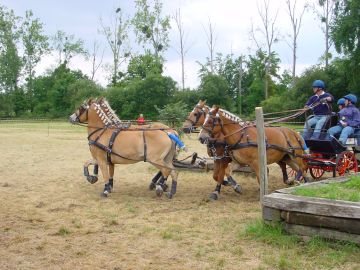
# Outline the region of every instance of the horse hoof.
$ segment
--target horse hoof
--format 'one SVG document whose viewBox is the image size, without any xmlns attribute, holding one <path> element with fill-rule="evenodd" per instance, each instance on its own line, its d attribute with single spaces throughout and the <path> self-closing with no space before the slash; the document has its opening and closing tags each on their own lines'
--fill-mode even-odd
<svg viewBox="0 0 360 270">
<path fill-rule="evenodd" d="M 166 195 L 168 199 L 172 199 L 173 195 L 171 192 L 167 192 Z"/>
<path fill-rule="evenodd" d="M 294 179 L 291 180 L 289 179 L 285 181 L 285 184 L 291 186 L 289 185 L 293 185 L 295 181 Z"/>
<path fill-rule="evenodd" d="M 214 192 L 210 194 L 209 199 L 212 201 L 218 200 L 218 194 L 215 192 Z"/>
<path fill-rule="evenodd" d="M 108 197 L 108 192 L 105 191 L 101 193 L 101 197 L 106 198 Z"/>
<path fill-rule="evenodd" d="M 242 193 L 242 189 L 240 185 L 237 184 L 234 188 L 234 191 L 237 193 L 241 194 Z"/>
<path fill-rule="evenodd" d="M 160 197 L 162 196 L 164 191 L 163 190 L 161 186 L 159 185 L 157 185 L 156 188 L 156 194 L 159 198 Z"/>
<path fill-rule="evenodd" d="M 149 186 L 149 190 L 151 190 L 155 189 L 156 186 L 155 183 L 151 182 Z"/>
</svg>

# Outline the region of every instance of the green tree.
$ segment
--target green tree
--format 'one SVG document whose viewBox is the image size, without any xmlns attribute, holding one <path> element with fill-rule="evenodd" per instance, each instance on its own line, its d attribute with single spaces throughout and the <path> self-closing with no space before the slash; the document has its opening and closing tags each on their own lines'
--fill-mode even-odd
<svg viewBox="0 0 360 270">
<path fill-rule="evenodd" d="M 321 28 L 324 34 L 325 42 L 325 49 L 324 54 L 322 58 L 325 62 L 325 68 L 327 68 L 329 64 L 329 60 L 332 58 L 332 54 L 330 52 L 331 43 L 330 36 L 330 28 L 333 23 L 335 16 L 334 10 L 336 5 L 337 0 L 316 0 L 317 4 L 314 4 L 314 8 L 313 6 L 314 11 L 317 15 L 321 23 Z"/>
<path fill-rule="evenodd" d="M 143 79 L 150 75 L 161 75 L 163 71 L 163 64 L 161 59 L 154 57 L 152 54 L 148 53 L 144 54 L 146 55 L 141 55 L 132 57 L 129 63 L 127 72 L 126 77 L 128 79 L 140 78 Z"/>
<path fill-rule="evenodd" d="M 169 104 L 175 90 L 175 82 L 170 77 L 166 77 L 159 75 L 150 75 L 144 79 L 137 78 L 122 84 L 121 86 L 109 88 L 107 92 L 107 96 L 111 105 L 118 113 L 121 118 L 126 119 L 134 119 L 139 113 L 143 113 L 147 119 L 157 119 L 158 113 L 155 108 L 155 104 L 159 108 L 163 108 L 168 102 Z"/>
<path fill-rule="evenodd" d="M 162 109 L 155 106 L 159 114 L 158 120 L 174 128 L 180 128 L 182 125 L 188 114 L 187 105 L 181 101 L 177 102 L 168 104 Z"/>
<path fill-rule="evenodd" d="M 242 87 L 243 91 L 242 99 L 243 109 L 243 113 L 248 114 L 253 114 L 254 108 L 260 105 L 263 100 L 265 100 L 264 84 L 267 83 L 268 95 L 270 97 L 276 94 L 278 90 L 275 82 L 275 78 L 280 80 L 280 76 L 278 75 L 279 65 L 280 60 L 276 54 L 277 53 L 272 53 L 269 57 L 264 51 L 260 49 L 256 53 L 255 55 L 249 55 L 248 60 L 245 62 L 247 71 L 242 81 L 244 86 Z M 267 80 L 264 79 L 268 76 Z"/>
<path fill-rule="evenodd" d="M 84 41 L 80 39 L 76 40 L 74 35 L 68 35 L 63 31 L 58 30 L 56 33 L 52 38 L 53 48 L 57 53 L 58 55 L 58 61 L 59 65 L 63 64 L 67 65 L 71 58 L 77 55 L 81 55 L 86 57 L 88 54 L 87 50 L 84 47 Z"/>
<path fill-rule="evenodd" d="M 360 2 L 352 0 L 341 0 L 336 3 L 335 12 L 336 15 L 333 23 L 331 29 L 331 37 L 334 42 L 337 52 L 345 54 L 349 61 L 347 61 L 347 70 L 351 75 L 351 79 L 349 87 L 349 91 L 354 91 L 358 89 L 360 84 L 360 76 L 359 78 L 360 68 L 359 64 L 360 62 L 360 11 Z"/>
<path fill-rule="evenodd" d="M 19 87 L 10 93 L 12 102 L 13 108 L 12 108 L 14 112 L 16 117 L 24 115 L 27 111 L 28 107 L 27 97 L 25 91 L 21 88 Z"/>
<path fill-rule="evenodd" d="M 48 39 L 43 33 L 43 26 L 39 19 L 33 19 L 33 13 L 30 11 L 26 11 L 26 15 L 21 27 L 21 36 L 24 49 L 23 57 L 23 61 L 26 75 L 27 87 L 27 94 L 31 97 L 33 94 L 33 81 L 35 74 L 35 68 L 41 59 L 42 56 L 49 52 L 49 48 Z M 34 104 L 32 99 L 30 99 L 30 106 L 32 111 Z"/>
<path fill-rule="evenodd" d="M 129 57 L 130 53 L 128 48 L 126 44 L 128 40 L 128 36 L 129 20 L 125 18 L 121 8 L 117 8 L 114 15 L 112 19 L 111 26 L 105 26 L 101 19 L 101 29 L 100 31 L 106 38 L 107 43 L 111 49 L 113 60 L 112 66 L 110 67 L 112 75 L 111 76 L 111 85 L 116 85 L 121 78 L 123 74 L 120 70 L 121 64 Z"/>
<path fill-rule="evenodd" d="M 70 108 L 76 108 L 80 103 L 89 98 L 94 97 L 92 98 L 103 96 L 104 94 L 103 88 L 95 83 L 95 82 L 87 78 L 83 77 L 75 81 L 69 85 L 69 94 L 71 98 L 70 101 Z"/>
<path fill-rule="evenodd" d="M 0 90 L 1 90 L 7 93 L 11 92 L 17 89 L 21 70 L 23 64 L 16 45 L 19 40 L 20 34 L 18 27 L 19 21 L 20 23 L 20 18 L 16 16 L 12 10 L 8 11 L 5 7 L 0 5 Z"/>
<path fill-rule="evenodd" d="M 225 57 L 220 53 L 218 53 L 212 66 L 208 57 L 205 64 L 198 62 L 200 66 L 199 74 L 200 78 L 201 78 L 212 73 L 222 76 L 227 82 L 229 86 L 227 94 L 231 99 L 233 104 L 230 106 L 234 106 L 239 102 L 239 85 L 242 89 L 246 85 L 246 81 L 248 77 L 247 71 L 243 67 L 244 57 L 240 55 L 237 59 L 231 54 L 226 55 Z M 238 81 L 241 80 L 241 82 Z"/>
<path fill-rule="evenodd" d="M 183 103 L 187 105 L 187 113 L 194 107 L 201 98 L 200 99 L 201 93 L 198 91 L 189 89 L 185 89 L 180 91 L 175 91 L 171 100 L 171 103 L 176 103 L 181 101 Z"/>
<path fill-rule="evenodd" d="M 135 0 L 136 8 L 136 12 L 132 20 L 132 22 L 138 43 L 142 45 L 146 51 L 149 45 L 152 49 L 151 53 L 153 53 L 156 57 L 160 57 L 162 52 L 166 51 L 169 46 L 169 31 L 171 27 L 170 24 L 170 16 L 161 17 L 162 7 L 162 3 L 158 0 Z M 149 1 L 153 2 L 153 7 L 149 2 Z"/>
<path fill-rule="evenodd" d="M 202 78 L 199 88 L 200 96 L 201 99 L 207 99 L 207 104 L 214 105 L 218 105 L 223 108 L 230 110 L 234 110 L 234 105 L 232 101 L 230 96 L 228 95 L 229 91 L 229 84 L 223 76 L 217 75 L 208 74 Z"/>
</svg>

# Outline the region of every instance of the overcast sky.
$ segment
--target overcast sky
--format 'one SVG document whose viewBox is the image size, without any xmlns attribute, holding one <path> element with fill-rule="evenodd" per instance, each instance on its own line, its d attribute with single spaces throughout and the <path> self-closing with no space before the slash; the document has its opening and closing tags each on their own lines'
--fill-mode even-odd
<svg viewBox="0 0 360 270">
<path fill-rule="evenodd" d="M 242 54 L 246 55 L 255 53 L 256 47 L 249 36 L 252 21 L 255 26 L 261 26 L 261 21 L 258 13 L 257 4 L 262 2 L 261 0 L 163 0 L 163 14 L 172 15 L 180 8 L 184 25 L 184 29 L 187 34 L 186 44 L 189 49 L 186 58 L 186 87 L 196 87 L 199 83 L 197 73 L 199 66 L 196 61 L 204 63 L 209 53 L 206 44 L 207 40 L 204 28 L 206 28 L 210 19 L 214 26 L 216 38 L 215 51 L 223 53 L 224 55 L 232 53 L 236 57 Z M 103 49 L 105 49 L 104 62 L 110 63 L 112 58 L 103 36 L 98 33 L 100 26 L 100 17 L 107 25 L 115 9 L 120 6 L 127 15 L 132 16 L 134 12 L 134 4 L 132 0 L 123 0 L 119 1 L 111 0 L 63 0 L 59 1 L 51 0 L 1 0 L 1 4 L 15 11 L 15 15 L 24 16 L 26 10 L 32 10 L 34 14 L 44 25 L 45 34 L 54 35 L 56 31 L 61 30 L 78 38 L 83 39 L 88 50 L 92 48 L 94 40 L 100 41 Z M 300 74 L 305 68 L 317 63 L 325 48 L 324 36 L 321 30 L 319 21 L 311 10 L 308 10 L 303 17 L 302 25 L 298 39 L 298 52 L 297 73 Z M 180 57 L 176 52 L 179 42 L 178 34 L 174 20 L 172 22 L 172 29 L 170 33 L 171 46 L 165 54 L 166 61 L 165 74 L 169 75 L 179 82 L 181 77 L 181 64 Z M 270 11 L 273 18 L 278 10 L 276 25 L 283 37 L 291 32 L 291 23 L 285 5 L 285 0 L 272 0 Z M 290 48 L 284 41 L 280 41 L 272 47 L 280 56 L 282 69 L 291 69 L 292 53 Z M 71 64 L 72 68 L 77 68 L 90 75 L 90 63 L 80 59 L 74 59 Z M 55 64 L 54 58 L 46 58 L 38 68 L 38 74 Z M 105 70 L 97 73 L 96 80 L 102 84 L 106 85 Z M 297 0 L 298 15 L 306 0 Z M 258 39 L 263 38 L 258 33 Z"/>
</svg>

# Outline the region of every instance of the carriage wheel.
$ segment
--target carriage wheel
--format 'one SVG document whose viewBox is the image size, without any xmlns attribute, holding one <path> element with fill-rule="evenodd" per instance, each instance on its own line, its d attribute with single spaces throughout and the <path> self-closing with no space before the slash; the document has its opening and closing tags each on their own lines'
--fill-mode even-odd
<svg viewBox="0 0 360 270">
<path fill-rule="evenodd" d="M 293 177 L 295 178 L 297 172 L 290 167 L 286 166 L 288 167 L 286 167 L 287 175 L 289 179 Z"/>
<path fill-rule="evenodd" d="M 348 173 L 351 171 L 357 172 L 358 170 L 358 166 L 356 157 L 354 153 L 349 151 L 344 151 L 339 154 L 336 159 L 336 170 L 340 176 L 345 175 L 343 174 Z"/>
<path fill-rule="evenodd" d="M 293 179 L 295 179 L 297 172 L 298 171 L 296 171 L 290 167 L 288 166 L 287 165 L 286 170 L 288 178 L 289 179 L 295 178 Z M 303 174 L 299 180 L 302 183 L 306 181 L 304 181 L 304 177 Z"/>
<path fill-rule="evenodd" d="M 314 179 L 318 180 L 319 179 L 322 177 L 325 171 L 323 169 L 315 167 L 310 167 L 309 170 L 310 170 L 310 174 L 313 178 Z"/>
</svg>

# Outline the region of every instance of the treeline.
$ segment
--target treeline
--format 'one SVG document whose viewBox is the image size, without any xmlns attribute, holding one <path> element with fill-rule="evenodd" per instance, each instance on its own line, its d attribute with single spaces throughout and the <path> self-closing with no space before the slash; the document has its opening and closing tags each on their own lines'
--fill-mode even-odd
<svg viewBox="0 0 360 270">
<path fill-rule="evenodd" d="M 89 97 L 106 96 L 120 117 L 124 119 L 133 119 L 140 113 L 144 113 L 147 119 L 157 119 L 165 115 L 178 115 L 184 117 L 184 113 L 194 106 L 199 99 L 206 99 L 208 104 L 217 104 L 235 113 L 251 117 L 255 107 L 261 105 L 267 112 L 301 108 L 311 93 L 311 84 L 316 78 L 325 81 L 328 91 L 338 98 L 350 92 L 359 96 L 360 92 L 360 12 L 360 1 L 337 1 L 329 36 L 341 56 L 331 60 L 324 67 L 322 62 L 308 69 L 299 77 L 292 76 L 290 72 L 279 73 L 280 60 L 276 52 L 269 53 L 259 47 L 254 55 L 246 55 L 218 54 L 212 59 L 199 64 L 200 86 L 196 89 L 186 89 L 171 78 L 163 75 L 164 59 L 162 55 L 168 46 L 169 17 L 161 17 L 161 3 L 157 0 L 153 10 L 143 11 L 150 7 L 145 0 L 136 0 L 137 11 L 132 19 L 124 23 L 121 9 L 116 10 L 114 17 L 117 23 L 114 30 L 102 24 L 102 30 L 113 53 L 108 86 L 103 88 L 93 80 L 100 62 L 97 58 L 95 47 L 91 53 L 86 50 L 82 41 L 61 31 L 50 37 L 43 34 L 43 25 L 29 10 L 24 17 L 20 17 L 4 6 L 0 6 L 0 117 L 48 117 L 52 118 L 67 117 L 84 100 Z M 91 58 L 93 68 L 91 77 L 69 67 L 69 63 L 77 54 Z M 57 66 L 41 75 L 35 74 L 35 68 L 43 57 L 55 52 L 58 58 Z M 130 30 L 135 32 L 138 43 L 144 47 L 143 53 L 133 53 L 123 46 Z M 120 69 L 121 62 L 126 59 L 128 63 L 126 70 Z M 117 33 L 114 41 L 112 33 Z M 317 47 L 318 41 L 313 42 Z"/>
</svg>

